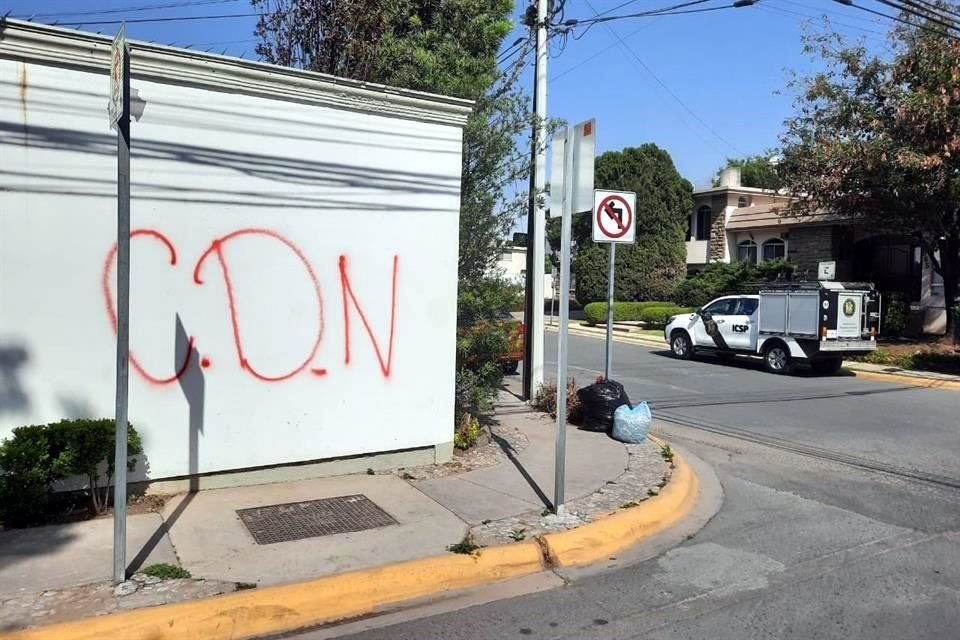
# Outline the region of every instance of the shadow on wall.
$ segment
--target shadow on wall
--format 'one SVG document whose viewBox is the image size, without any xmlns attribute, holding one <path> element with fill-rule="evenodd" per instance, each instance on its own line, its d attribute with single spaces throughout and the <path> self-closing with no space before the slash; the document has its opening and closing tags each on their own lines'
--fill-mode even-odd
<svg viewBox="0 0 960 640">
<path fill-rule="evenodd" d="M 8 345 L 0 344 L 0 414 L 9 413 L 27 413 L 30 408 L 29 398 L 24 390 L 20 380 L 19 371 L 28 361 L 28 352 L 24 347 L 17 345 Z"/>
<path fill-rule="evenodd" d="M 188 440 L 186 449 L 188 458 L 189 493 L 179 501 L 176 508 L 158 527 L 128 565 L 126 574 L 136 573 L 163 538 L 168 535 L 169 531 L 191 503 L 199 489 L 199 451 L 200 437 L 204 429 L 205 383 L 203 369 L 203 361 L 185 329 L 179 314 L 175 315 L 175 323 L 174 368 L 180 367 L 183 362 L 189 363 L 178 381 L 188 405 Z"/>
<path fill-rule="evenodd" d="M 429 212 L 446 212 L 443 208 L 431 209 L 422 205 L 402 205 L 384 198 L 385 193 L 396 192 L 416 194 L 457 196 L 460 192 L 459 176 L 379 169 L 275 155 L 248 153 L 195 145 L 178 144 L 160 140 L 136 139 L 133 145 L 133 161 L 145 160 L 166 161 L 231 171 L 246 178 L 255 178 L 277 183 L 271 190 L 216 189 L 214 181 L 208 181 L 201 187 L 191 187 L 175 184 L 136 181 L 131 185 L 135 200 L 226 205 L 268 206 L 279 208 Z M 4 190 L 19 193 L 41 193 L 87 197 L 114 197 L 116 192 L 115 180 L 111 178 L 98 179 L 64 173 L 24 171 L 12 168 L 0 170 Z M 116 141 L 112 135 L 59 128 L 30 126 L 30 149 L 49 149 L 112 157 L 116 155 Z M 0 145 L 23 146 L 22 124 L 0 121 Z M 290 184 L 311 187 L 309 191 L 292 192 L 283 186 Z"/>
</svg>

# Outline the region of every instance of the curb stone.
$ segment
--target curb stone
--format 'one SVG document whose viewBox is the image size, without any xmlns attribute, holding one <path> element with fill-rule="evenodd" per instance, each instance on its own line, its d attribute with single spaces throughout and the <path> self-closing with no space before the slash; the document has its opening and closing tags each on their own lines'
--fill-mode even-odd
<svg viewBox="0 0 960 640">
<path fill-rule="evenodd" d="M 0 635 L 2 640 L 92 640 L 98 638 L 123 638 L 127 640 L 231 640 L 287 632 L 369 614 L 381 607 L 442 592 L 528 575 L 555 567 L 580 566 L 595 562 L 662 531 L 679 521 L 693 508 L 699 492 L 697 475 L 678 454 L 672 480 L 658 495 L 633 507 L 565 532 L 550 534 L 525 542 L 489 547 L 470 555 L 449 554 L 295 583 L 233 593 L 216 597 L 130 611 Z"/>
</svg>

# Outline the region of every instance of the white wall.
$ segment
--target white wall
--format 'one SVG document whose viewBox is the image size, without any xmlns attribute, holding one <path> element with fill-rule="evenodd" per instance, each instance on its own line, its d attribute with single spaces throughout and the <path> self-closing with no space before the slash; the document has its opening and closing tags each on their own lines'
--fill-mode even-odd
<svg viewBox="0 0 960 640">
<path fill-rule="evenodd" d="M 461 135 L 460 128 L 134 79 L 147 105 L 142 121 L 133 124 L 132 253 L 131 350 L 143 372 L 130 367 L 130 419 L 143 436 L 151 478 L 433 445 L 452 441 L 455 313 Z M 108 76 L 0 60 L 0 439 L 19 425 L 83 416 L 114 416 L 115 335 L 111 325 L 116 269 L 110 257 L 116 238 L 116 140 L 106 123 Z M 343 288 L 340 262 L 344 260 L 350 289 Z"/>
</svg>

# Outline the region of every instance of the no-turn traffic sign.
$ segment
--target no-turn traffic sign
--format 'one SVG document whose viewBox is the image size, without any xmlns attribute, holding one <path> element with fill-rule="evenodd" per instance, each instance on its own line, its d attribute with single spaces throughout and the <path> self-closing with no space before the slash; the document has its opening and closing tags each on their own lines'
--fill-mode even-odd
<svg viewBox="0 0 960 640">
<path fill-rule="evenodd" d="M 635 238 L 635 193 L 596 190 L 594 200 L 593 231 L 593 242 L 598 243 L 633 243 Z"/>
</svg>

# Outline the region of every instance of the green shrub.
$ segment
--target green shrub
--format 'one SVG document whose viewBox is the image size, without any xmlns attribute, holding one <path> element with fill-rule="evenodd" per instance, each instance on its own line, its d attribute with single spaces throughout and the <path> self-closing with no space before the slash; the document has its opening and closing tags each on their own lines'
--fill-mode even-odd
<svg viewBox="0 0 960 640">
<path fill-rule="evenodd" d="M 23 526 L 40 523 L 47 514 L 51 486 L 55 481 L 74 475 L 86 476 L 92 513 L 100 513 L 105 509 L 109 495 L 109 485 L 114 471 L 115 423 L 112 419 L 83 420 L 64 420 L 51 424 L 20 427 L 13 430 L 13 436 L 0 443 L 0 516 L 6 525 Z M 134 456 L 142 453 L 141 439 L 131 425 L 128 430 L 128 454 Z M 105 482 L 101 483 L 100 467 L 106 466 Z M 136 464 L 136 457 L 128 460 L 128 468 L 132 470 Z"/>
<path fill-rule="evenodd" d="M 146 575 L 156 577 L 164 580 L 175 579 L 188 579 L 192 577 L 191 573 L 187 570 L 179 566 L 168 563 L 158 563 L 145 567 L 142 572 Z"/>
<path fill-rule="evenodd" d="M 790 280 L 795 272 L 797 266 L 782 259 L 778 259 L 755 264 L 742 262 L 732 263 L 710 263 L 691 277 L 677 283 L 673 290 L 672 298 L 675 303 L 684 306 L 701 307 L 723 294 L 734 293 L 756 293 L 756 287 L 750 287 L 751 284 L 775 281 L 779 279 Z"/>
<path fill-rule="evenodd" d="M 650 307 L 663 306 L 672 306 L 670 302 L 653 301 L 635 302 L 629 302 L 615 301 L 613 305 L 613 318 L 615 322 L 639 321 L 643 310 Z M 584 307 L 585 321 L 592 326 L 597 324 L 606 322 L 607 312 L 607 302 L 593 302 Z"/>
<path fill-rule="evenodd" d="M 657 306 L 644 309 L 641 315 L 641 320 L 646 323 L 649 327 L 658 328 L 664 327 L 671 316 L 691 313 L 695 310 L 690 307 L 668 306 Z"/>
<path fill-rule="evenodd" d="M 882 294 L 881 303 L 882 308 L 881 329 L 881 334 L 885 336 L 900 336 L 904 330 L 908 327 L 911 319 L 911 312 L 909 300 L 903 293 L 895 292 Z"/>
<path fill-rule="evenodd" d="M 477 441 L 482 432 L 480 424 L 475 416 L 468 414 L 464 414 L 455 429 L 454 436 L 454 446 L 459 450 L 465 450 L 471 448 Z"/>
</svg>

